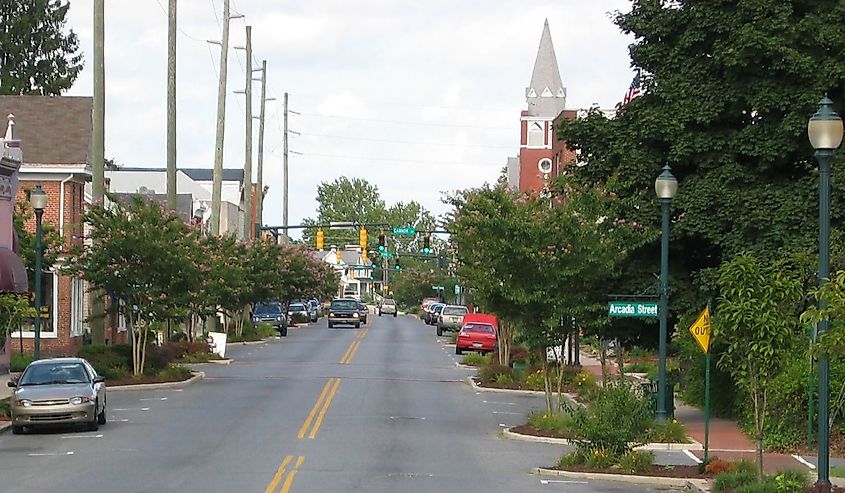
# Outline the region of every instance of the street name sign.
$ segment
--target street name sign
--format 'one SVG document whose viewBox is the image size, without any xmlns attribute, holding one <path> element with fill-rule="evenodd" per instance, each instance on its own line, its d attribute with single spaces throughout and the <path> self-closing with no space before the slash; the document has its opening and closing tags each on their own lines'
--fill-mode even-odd
<svg viewBox="0 0 845 493">
<path fill-rule="evenodd" d="M 380 252 L 381 257 L 386 258 L 391 258 L 394 256 L 393 252 L 389 252 L 385 251 L 384 252 Z"/>
<path fill-rule="evenodd" d="M 400 226 L 396 227 L 393 227 L 392 231 L 394 235 L 400 235 L 411 236 L 415 235 L 416 231 L 415 227 L 407 226 Z"/>
<path fill-rule="evenodd" d="M 442 286 L 437 286 L 433 285 L 430 287 L 434 290 L 444 290 L 444 287 Z"/>
<path fill-rule="evenodd" d="M 608 305 L 608 312 L 609 316 L 622 317 L 654 317 L 658 316 L 658 304 L 651 302 L 610 302 Z"/>
<path fill-rule="evenodd" d="M 689 330 L 705 354 L 709 352 L 709 345 L 711 332 L 709 308 L 705 308 L 704 310 L 690 328 Z"/>
<path fill-rule="evenodd" d="M 335 230 L 350 230 L 354 229 L 354 222 L 330 221 L 330 229 Z"/>
</svg>

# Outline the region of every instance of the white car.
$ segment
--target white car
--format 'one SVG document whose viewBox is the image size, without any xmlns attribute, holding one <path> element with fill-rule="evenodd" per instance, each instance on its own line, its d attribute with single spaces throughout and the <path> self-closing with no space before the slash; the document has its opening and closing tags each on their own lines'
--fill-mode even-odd
<svg viewBox="0 0 845 493">
<path fill-rule="evenodd" d="M 383 314 L 392 314 L 395 318 L 397 315 L 397 307 L 395 301 L 396 300 L 384 298 L 379 306 L 379 310 L 378 313 L 380 317 Z"/>
</svg>

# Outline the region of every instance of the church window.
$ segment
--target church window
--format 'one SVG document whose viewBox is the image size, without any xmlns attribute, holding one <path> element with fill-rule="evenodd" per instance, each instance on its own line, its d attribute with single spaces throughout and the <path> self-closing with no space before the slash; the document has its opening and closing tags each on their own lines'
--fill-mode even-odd
<svg viewBox="0 0 845 493">
<path fill-rule="evenodd" d="M 532 146 L 536 147 L 545 145 L 545 138 L 543 128 L 540 123 L 536 122 L 530 125 L 528 132 L 528 146 Z"/>
</svg>

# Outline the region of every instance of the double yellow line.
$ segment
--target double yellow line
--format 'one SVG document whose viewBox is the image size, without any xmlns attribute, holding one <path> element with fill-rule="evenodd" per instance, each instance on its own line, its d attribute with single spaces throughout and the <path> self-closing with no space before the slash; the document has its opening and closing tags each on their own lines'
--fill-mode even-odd
<svg viewBox="0 0 845 493">
<path fill-rule="evenodd" d="M 298 456 L 298 457 L 294 466 L 288 473 L 287 468 L 293 460 L 293 456 L 290 455 L 286 456 L 277 470 L 271 481 L 265 489 L 265 493 L 274 493 L 276 490 L 283 477 L 285 478 L 279 493 L 288 493 L 293 483 L 295 477 L 304 461 L 304 456 Z"/>
<path fill-rule="evenodd" d="M 360 345 L 360 341 L 356 340 L 357 341 L 353 341 L 347 350 L 344 354 L 340 361 L 340 364 L 350 364 Z"/>
<path fill-rule="evenodd" d="M 307 433 L 309 439 L 314 439 L 324 419 L 326 413 L 341 383 L 341 379 L 332 377 L 326 383 L 317 401 L 310 412 L 298 433 L 298 438 L 304 439 Z M 307 431 L 311 429 L 310 433 Z"/>
</svg>

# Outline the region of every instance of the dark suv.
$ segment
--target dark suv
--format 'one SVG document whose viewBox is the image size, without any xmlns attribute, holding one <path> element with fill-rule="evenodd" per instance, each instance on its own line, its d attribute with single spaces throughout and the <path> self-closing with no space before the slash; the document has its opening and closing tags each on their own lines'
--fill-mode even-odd
<svg viewBox="0 0 845 493">
<path fill-rule="evenodd" d="M 328 319 L 328 328 L 332 328 L 338 324 L 344 324 L 353 325 L 357 328 L 360 328 L 361 320 L 359 312 L 359 302 L 354 299 L 339 298 L 332 300 L 329 310 Z"/>
<path fill-rule="evenodd" d="M 282 304 L 276 300 L 271 302 L 261 302 L 254 305 L 252 312 L 252 323 L 256 326 L 261 323 L 266 323 L 274 326 L 282 337 L 287 336 L 288 320 L 286 312 Z"/>
</svg>

